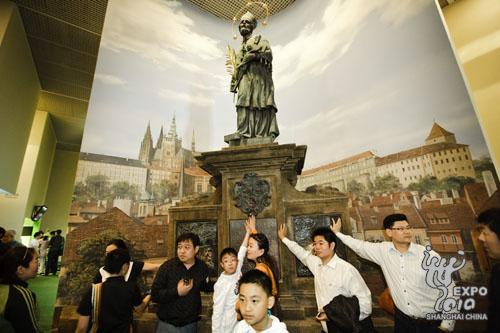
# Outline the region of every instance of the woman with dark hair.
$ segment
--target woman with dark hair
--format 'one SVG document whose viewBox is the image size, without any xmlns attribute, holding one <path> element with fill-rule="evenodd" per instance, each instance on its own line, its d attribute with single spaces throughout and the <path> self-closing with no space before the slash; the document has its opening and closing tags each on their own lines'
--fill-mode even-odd
<svg viewBox="0 0 500 333">
<path fill-rule="evenodd" d="M 277 265 L 275 261 L 269 253 L 269 239 L 262 233 L 257 233 L 256 228 L 256 220 L 254 215 L 250 215 L 247 220 L 245 228 L 250 228 L 251 234 L 248 241 L 247 250 L 247 259 L 255 263 L 255 269 L 259 270 L 266 274 L 271 279 L 272 285 L 272 294 L 278 301 L 277 296 L 279 291 L 278 286 L 277 279 L 279 275 Z M 276 310 L 277 301 L 272 309 Z"/>
<path fill-rule="evenodd" d="M 31 333 L 41 332 L 36 317 L 36 296 L 28 287 L 27 280 L 37 277 L 38 265 L 38 256 L 33 248 L 28 248 L 23 246 L 10 249 L 0 258 L 0 312 L 3 316 L 12 326 L 15 332 Z"/>
</svg>

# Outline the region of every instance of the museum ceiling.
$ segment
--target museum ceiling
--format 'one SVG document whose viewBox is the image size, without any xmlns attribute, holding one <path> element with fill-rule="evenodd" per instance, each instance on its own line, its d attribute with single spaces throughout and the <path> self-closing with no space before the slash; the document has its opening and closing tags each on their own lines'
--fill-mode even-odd
<svg viewBox="0 0 500 333">
<path fill-rule="evenodd" d="M 296 0 L 263 0 L 259 1 L 237 0 L 211 0 L 213 1 L 205 0 L 188 0 L 192 3 L 206 11 L 220 18 L 231 20 L 236 16 L 241 16 L 248 8 L 254 14 L 260 18 L 265 17 L 265 10 L 261 9 L 263 4 L 267 5 L 269 13 L 269 16 L 275 15 L 293 3 Z"/>
<path fill-rule="evenodd" d="M 41 91 L 37 109 L 50 113 L 56 134 L 59 149 L 79 151 L 82 138 L 85 121 L 93 80 L 108 0 L 13 0 L 18 6 L 39 78 L 41 86 Z"/>
</svg>

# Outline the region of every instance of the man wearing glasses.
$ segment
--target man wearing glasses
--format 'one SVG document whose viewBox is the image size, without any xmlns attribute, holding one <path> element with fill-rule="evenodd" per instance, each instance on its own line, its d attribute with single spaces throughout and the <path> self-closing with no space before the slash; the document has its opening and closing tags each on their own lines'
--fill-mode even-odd
<svg viewBox="0 0 500 333">
<path fill-rule="evenodd" d="M 355 239 L 350 236 L 341 233 L 341 221 L 332 221 L 331 229 L 342 242 L 363 258 L 380 265 L 395 305 L 395 325 L 394 332 L 427 332 L 452 331 L 455 323 L 453 320 L 433 321 L 425 319 L 427 314 L 436 312 L 434 307 L 439 297 L 439 290 L 431 287 L 425 281 L 427 271 L 422 268 L 425 247 L 411 242 L 412 236 L 411 229 L 407 217 L 403 214 L 391 214 L 384 219 L 383 224 L 385 231 L 391 242 L 372 243 Z M 431 250 L 430 255 L 440 258 L 437 253 Z M 450 291 L 453 287 L 454 283 L 447 287 Z"/>
</svg>

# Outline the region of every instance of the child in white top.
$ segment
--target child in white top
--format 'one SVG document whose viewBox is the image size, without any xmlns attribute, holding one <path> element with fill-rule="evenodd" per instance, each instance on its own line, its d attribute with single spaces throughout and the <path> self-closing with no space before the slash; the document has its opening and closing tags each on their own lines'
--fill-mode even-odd
<svg viewBox="0 0 500 333">
<path fill-rule="evenodd" d="M 240 310 L 244 320 L 238 322 L 233 333 L 254 333 L 258 332 L 273 333 L 288 333 L 287 326 L 276 317 L 271 315 L 270 309 L 274 306 L 275 298 L 272 294 L 272 284 L 271 280 L 266 274 L 261 271 L 255 269 L 247 272 L 243 275 L 239 281 L 239 296 Z"/>
<path fill-rule="evenodd" d="M 220 264 L 223 270 L 214 286 L 213 302 L 212 329 L 212 333 L 232 333 L 237 322 L 237 315 L 235 309 L 238 296 L 238 281 L 241 276 L 241 271 L 244 259 L 246 255 L 247 249 L 246 245 L 248 241 L 251 232 L 251 228 L 246 223 L 246 234 L 238 253 L 232 248 L 225 248 L 220 255 Z"/>
</svg>

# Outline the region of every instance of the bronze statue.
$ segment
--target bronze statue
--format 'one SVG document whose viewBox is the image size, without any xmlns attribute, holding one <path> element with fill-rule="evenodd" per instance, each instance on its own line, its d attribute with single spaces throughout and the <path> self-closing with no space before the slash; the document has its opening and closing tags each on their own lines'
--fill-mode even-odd
<svg viewBox="0 0 500 333">
<path fill-rule="evenodd" d="M 237 94 L 236 108 L 237 114 L 237 129 L 236 136 L 240 138 L 270 138 L 272 143 L 279 133 L 276 117 L 277 108 L 274 99 L 274 87 L 272 77 L 272 52 L 268 41 L 259 35 L 251 36 L 257 25 L 257 20 L 253 14 L 247 12 L 241 18 L 239 25 L 239 31 L 243 39 L 241 46 L 237 53 L 228 46 L 229 66 L 232 70 L 231 86 L 230 91 Z"/>
</svg>

